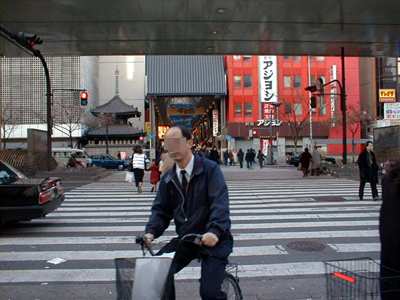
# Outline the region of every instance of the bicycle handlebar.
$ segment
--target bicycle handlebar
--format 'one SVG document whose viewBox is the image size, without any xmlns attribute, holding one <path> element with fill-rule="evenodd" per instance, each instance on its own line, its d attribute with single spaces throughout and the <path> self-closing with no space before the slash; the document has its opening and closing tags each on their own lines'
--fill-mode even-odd
<svg viewBox="0 0 400 300">
<path fill-rule="evenodd" d="M 199 246 L 203 245 L 202 244 L 202 239 L 203 235 L 201 234 L 196 234 L 190 233 L 192 234 L 187 234 L 179 238 L 177 238 L 181 241 L 187 241 Z M 144 256 L 145 254 L 145 248 L 152 256 L 156 256 L 152 248 L 150 243 L 146 243 L 145 240 L 144 236 L 137 236 L 135 239 L 135 243 L 140 245 Z"/>
</svg>

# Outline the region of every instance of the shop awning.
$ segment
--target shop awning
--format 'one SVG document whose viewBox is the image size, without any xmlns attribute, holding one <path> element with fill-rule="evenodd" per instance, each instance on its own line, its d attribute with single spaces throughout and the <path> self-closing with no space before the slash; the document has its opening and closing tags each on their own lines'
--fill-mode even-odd
<svg viewBox="0 0 400 300">
<path fill-rule="evenodd" d="M 223 56 L 203 56 L 199 55 L 189 56 L 151 56 L 146 56 L 147 93 L 148 96 L 226 96 L 227 92 L 224 64 Z"/>
</svg>

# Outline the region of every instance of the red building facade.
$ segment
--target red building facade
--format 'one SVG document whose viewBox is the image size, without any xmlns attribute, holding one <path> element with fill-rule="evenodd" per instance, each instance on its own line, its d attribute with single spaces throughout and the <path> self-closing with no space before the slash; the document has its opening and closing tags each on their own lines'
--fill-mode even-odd
<svg viewBox="0 0 400 300">
<path fill-rule="evenodd" d="M 278 97 L 280 105 L 276 116 L 283 122 L 277 131 L 275 140 L 285 138 L 285 152 L 292 152 L 295 143 L 300 149 L 309 142 L 310 130 L 314 143 L 323 142 L 329 155 L 340 155 L 342 151 L 342 127 L 340 105 L 340 97 L 332 94 L 339 94 L 340 90 L 337 85 L 333 84 L 324 88 L 327 95 L 316 97 L 316 108 L 312 109 L 311 128 L 310 127 L 310 93 L 305 91 L 305 87 L 316 82 L 317 78 L 322 78 L 326 83 L 334 79 L 341 81 L 341 61 L 338 57 L 279 56 L 277 60 L 278 70 Z M 263 119 L 259 93 L 259 61 L 257 56 L 226 56 L 226 62 L 228 89 L 227 113 L 228 134 L 237 139 L 246 140 L 268 136 L 270 131 L 268 128 L 257 128 L 257 120 Z M 357 129 L 360 125 L 357 121 L 360 111 L 359 58 L 346 58 L 346 83 L 348 115 L 348 139 L 360 139 L 361 128 Z M 351 142 L 348 143 L 348 153 L 352 152 Z M 360 150 L 356 147 L 355 151 Z M 308 142 L 304 138 L 308 138 Z"/>
</svg>

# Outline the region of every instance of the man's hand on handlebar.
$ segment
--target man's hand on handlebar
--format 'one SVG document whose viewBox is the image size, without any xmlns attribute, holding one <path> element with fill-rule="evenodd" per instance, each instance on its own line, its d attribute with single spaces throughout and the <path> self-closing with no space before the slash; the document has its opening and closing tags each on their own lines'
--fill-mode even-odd
<svg viewBox="0 0 400 300">
<path fill-rule="evenodd" d="M 201 241 L 203 245 L 210 247 L 214 247 L 218 242 L 219 240 L 217 236 L 214 233 L 208 232 L 204 234 L 203 233 L 202 239 Z"/>
<path fill-rule="evenodd" d="M 146 233 L 145 235 L 144 233 L 143 239 L 146 245 L 146 246 L 150 246 L 152 242 L 154 239 L 154 235 L 150 233 Z"/>
</svg>

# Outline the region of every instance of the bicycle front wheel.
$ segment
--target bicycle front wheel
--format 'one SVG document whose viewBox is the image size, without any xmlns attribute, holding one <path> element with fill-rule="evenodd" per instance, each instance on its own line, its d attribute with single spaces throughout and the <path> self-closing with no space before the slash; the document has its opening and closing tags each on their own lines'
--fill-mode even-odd
<svg viewBox="0 0 400 300">
<path fill-rule="evenodd" d="M 241 300 L 243 299 L 240 287 L 237 280 L 236 279 L 232 274 L 226 273 L 222 284 L 222 290 L 226 295 L 228 300 Z"/>
</svg>

